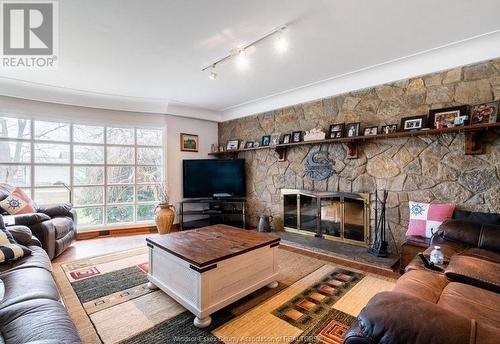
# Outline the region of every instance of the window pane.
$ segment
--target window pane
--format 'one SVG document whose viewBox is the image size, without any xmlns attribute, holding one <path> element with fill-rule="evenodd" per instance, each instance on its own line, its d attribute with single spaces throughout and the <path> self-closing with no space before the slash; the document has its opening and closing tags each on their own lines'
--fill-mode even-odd
<svg viewBox="0 0 500 344">
<path fill-rule="evenodd" d="M 162 160 L 161 158 L 162 154 L 162 149 L 160 148 L 137 148 L 137 164 L 150 165 L 160 165 Z"/>
<path fill-rule="evenodd" d="M 78 225 L 80 227 L 100 225 L 103 224 L 103 207 L 85 207 L 83 208 L 77 208 L 76 211 L 77 211 Z"/>
<path fill-rule="evenodd" d="M 139 145 L 143 145 L 162 146 L 162 130 L 152 129 L 137 129 L 137 144 Z"/>
<path fill-rule="evenodd" d="M 0 137 L 16 138 L 23 139 L 29 139 L 31 135 L 31 122 L 30 120 L 5 117 L 0 117 Z"/>
<path fill-rule="evenodd" d="M 0 183 L 5 183 L 16 186 L 30 186 L 30 166 L 22 165 L 0 165 Z"/>
<path fill-rule="evenodd" d="M 35 165 L 35 186 L 47 186 L 60 185 L 63 183 L 69 186 L 70 180 L 70 166 L 53 166 Z"/>
<path fill-rule="evenodd" d="M 140 202 L 149 202 L 156 201 L 158 200 L 157 191 L 157 187 L 153 185 L 144 185 L 142 186 L 138 186 L 137 189 L 137 201 Z"/>
<path fill-rule="evenodd" d="M 107 207 L 107 219 L 108 223 L 117 223 L 132 222 L 133 220 L 134 206 L 130 206 L 127 205 L 123 206 Z"/>
<path fill-rule="evenodd" d="M 134 129 L 132 128 L 114 128 L 108 127 L 107 130 L 107 143 L 110 144 L 127 144 L 132 145 L 135 143 L 134 140 Z"/>
<path fill-rule="evenodd" d="M 64 188 L 45 188 L 41 189 L 35 189 L 34 196 L 34 200 L 39 204 L 47 204 L 60 203 L 69 202 L 69 191 Z"/>
<path fill-rule="evenodd" d="M 107 182 L 110 184 L 134 184 L 134 166 L 117 166 L 115 167 L 108 167 L 107 171 Z"/>
<path fill-rule="evenodd" d="M 104 196 L 104 187 L 74 187 L 74 203 L 77 205 L 90 205 L 103 204 Z"/>
<path fill-rule="evenodd" d="M 32 190 L 31 188 L 21 188 L 25 193 L 27 195 L 31 198 L 33 199 Z"/>
<path fill-rule="evenodd" d="M 137 206 L 137 221 L 144 221 L 153 220 L 154 218 L 154 213 L 155 205 L 150 205 L 142 204 Z"/>
<path fill-rule="evenodd" d="M 31 157 L 30 154 L 30 142 L 0 141 L 0 162 L 30 162 Z"/>
<path fill-rule="evenodd" d="M 42 163 L 69 163 L 69 145 L 64 144 L 37 143 L 35 146 L 35 162 Z"/>
<path fill-rule="evenodd" d="M 157 183 L 161 182 L 161 167 L 159 166 L 137 166 L 136 169 L 137 179 L 137 183 Z"/>
<path fill-rule="evenodd" d="M 134 198 L 134 187 L 132 186 L 112 186 L 108 187 L 108 203 L 128 203 L 133 202 Z"/>
<path fill-rule="evenodd" d="M 73 155 L 74 163 L 79 164 L 104 164 L 104 146 L 88 146 L 74 145 L 73 150 Z"/>
<path fill-rule="evenodd" d="M 70 135 L 70 125 L 67 123 L 50 122 L 38 121 L 34 121 L 34 127 L 35 139 L 41 140 L 60 141 L 69 141 Z"/>
<path fill-rule="evenodd" d="M 107 147 L 107 164 L 135 164 L 134 157 L 135 151 L 133 147 L 125 147 L 113 146 L 111 147 Z"/>
<path fill-rule="evenodd" d="M 73 125 L 73 138 L 74 142 L 87 143 L 104 143 L 104 127 L 97 126 L 79 125 Z"/>
<path fill-rule="evenodd" d="M 74 185 L 87 185 L 91 184 L 95 185 L 99 185 L 104 183 L 104 167 L 98 166 L 74 166 Z"/>
</svg>

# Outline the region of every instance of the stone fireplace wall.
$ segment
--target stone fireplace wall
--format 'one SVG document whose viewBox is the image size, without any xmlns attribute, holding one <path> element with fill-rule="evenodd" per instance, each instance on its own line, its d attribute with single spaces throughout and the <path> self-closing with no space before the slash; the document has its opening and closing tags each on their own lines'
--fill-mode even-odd
<svg viewBox="0 0 500 344">
<path fill-rule="evenodd" d="M 240 153 L 240 158 L 246 159 L 248 200 L 248 224 L 255 225 L 257 214 L 270 213 L 275 217 L 274 228 L 279 229 L 283 228 L 280 197 L 280 188 L 294 188 L 323 191 L 364 192 L 386 189 L 390 191 L 387 206 L 387 216 L 397 243 L 403 242 L 409 218 L 408 201 L 439 202 L 453 202 L 461 209 L 500 213 L 500 132 L 489 131 L 485 136 L 486 154 L 471 156 L 464 155 L 464 134 L 451 134 L 370 141 L 361 145 L 359 159 L 346 159 L 346 147 L 342 144 L 307 145 L 290 148 L 286 162 L 277 162 L 277 154 L 271 149 Z M 319 127 L 326 131 L 331 123 L 360 122 L 362 127 L 398 123 L 402 117 L 425 114 L 431 109 L 464 104 L 471 104 L 500 98 L 500 58 L 490 61 L 374 87 L 226 122 L 219 123 L 219 143 L 224 144 L 230 137 L 248 141 L 260 140 L 262 136 L 277 133 L 289 133 L 295 130 L 307 130 Z M 335 173 L 328 179 L 320 182 L 312 182 L 304 177 L 304 162 L 309 153 L 320 149 L 328 150 L 333 161 Z"/>
</svg>

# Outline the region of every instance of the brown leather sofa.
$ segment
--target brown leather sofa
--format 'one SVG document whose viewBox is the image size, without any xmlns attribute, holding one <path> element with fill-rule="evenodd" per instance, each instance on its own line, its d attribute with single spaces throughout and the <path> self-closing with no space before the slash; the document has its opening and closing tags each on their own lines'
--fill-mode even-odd
<svg viewBox="0 0 500 344">
<path fill-rule="evenodd" d="M 433 245 L 440 245 L 444 254 L 447 265 L 441 273 L 425 268 L 420 259 L 414 259 L 406 269 L 406 273 L 398 279 L 394 291 L 377 294 L 361 312 L 344 337 L 344 343 L 349 344 L 369 343 L 442 344 L 458 344 L 462 343 L 491 344 L 500 343 L 500 226 L 483 224 L 458 220 L 449 220 L 442 224 L 433 238 Z M 423 253 L 430 254 L 432 247 Z"/>
<path fill-rule="evenodd" d="M 81 342 L 76 329 L 64 306 L 61 302 L 59 293 L 51 273 L 51 263 L 46 253 L 41 247 L 40 241 L 35 237 L 31 235 L 31 231 L 27 227 L 19 226 L 13 226 L 7 228 L 19 244 L 23 244 L 33 251 L 32 255 L 23 258 L 11 263 L 0 264 L 0 343 L 10 344 L 19 343 L 45 343 L 49 344 L 56 343 L 71 343 L 77 344 Z M 2 217 L 0 214 L 0 226 L 4 226 Z"/>
</svg>

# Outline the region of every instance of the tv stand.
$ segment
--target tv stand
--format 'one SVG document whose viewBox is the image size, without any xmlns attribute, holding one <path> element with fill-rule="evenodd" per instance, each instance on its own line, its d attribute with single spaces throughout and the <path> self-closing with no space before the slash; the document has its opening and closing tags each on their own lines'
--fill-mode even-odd
<svg viewBox="0 0 500 344">
<path fill-rule="evenodd" d="M 215 224 L 224 224 L 242 228 L 246 228 L 245 211 L 246 213 L 246 198 L 224 197 L 222 198 L 185 199 L 181 201 L 179 214 L 180 218 L 180 230 L 186 230 L 198 228 Z"/>
</svg>

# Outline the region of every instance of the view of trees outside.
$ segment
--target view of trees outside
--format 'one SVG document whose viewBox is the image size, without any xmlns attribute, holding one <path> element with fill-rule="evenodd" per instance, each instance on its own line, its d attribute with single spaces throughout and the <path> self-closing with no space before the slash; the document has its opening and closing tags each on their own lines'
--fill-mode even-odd
<svg viewBox="0 0 500 344">
<path fill-rule="evenodd" d="M 69 201 L 70 193 L 66 186 L 71 190 L 72 200 L 78 213 L 79 228 L 146 221 L 152 221 L 155 203 L 158 198 L 157 188 L 162 179 L 163 133 L 162 129 L 134 128 L 125 128 L 42 121 L 7 117 L 0 117 L 0 182 L 6 183 L 21 187 L 39 204 L 65 202 Z"/>
</svg>

